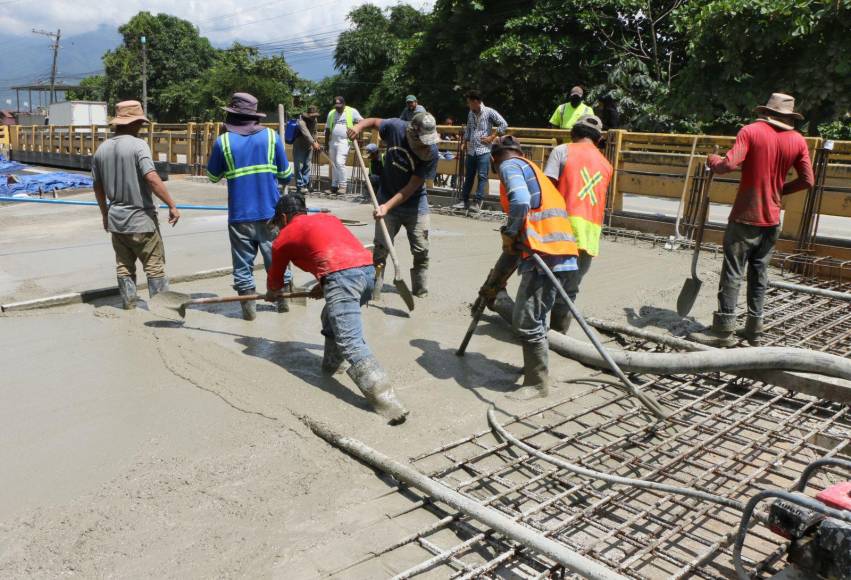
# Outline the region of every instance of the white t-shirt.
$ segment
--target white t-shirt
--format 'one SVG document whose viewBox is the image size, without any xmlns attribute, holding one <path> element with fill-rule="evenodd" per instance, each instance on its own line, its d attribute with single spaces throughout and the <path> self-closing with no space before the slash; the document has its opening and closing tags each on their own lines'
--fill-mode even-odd
<svg viewBox="0 0 851 580">
<path fill-rule="evenodd" d="M 567 159 L 568 144 L 562 144 L 555 147 L 551 152 L 546 162 L 544 169 L 544 173 L 546 176 L 558 181 Z"/>
<path fill-rule="evenodd" d="M 336 141 L 341 140 L 347 140 L 348 138 L 347 134 L 346 115 L 339 113 L 336 116 L 336 121 L 331 134 L 331 138 Z M 359 112 L 355 108 L 350 108 L 351 110 L 353 123 L 358 123 L 363 119 Z"/>
</svg>

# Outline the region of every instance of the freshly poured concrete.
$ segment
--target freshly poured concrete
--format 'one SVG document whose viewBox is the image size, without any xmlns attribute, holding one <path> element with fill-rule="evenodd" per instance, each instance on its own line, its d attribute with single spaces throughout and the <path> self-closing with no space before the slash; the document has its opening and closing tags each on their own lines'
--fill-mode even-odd
<svg viewBox="0 0 851 580">
<path fill-rule="evenodd" d="M 406 424 L 391 428 L 368 409 L 348 376 L 324 377 L 320 372 L 319 301 L 281 315 L 262 303 L 255 323 L 241 321 L 238 304 L 189 310 L 184 326 L 156 320 L 144 307 L 131 313 L 119 309 L 117 300 L 0 316 L 0 522 L 0 578 L 125 577 L 162 578 L 254 577 L 309 578 L 351 562 L 411 531 L 383 514 L 405 505 L 398 496 L 381 497 L 388 483 L 309 433 L 293 414 L 309 414 L 401 460 L 486 427 L 485 412 L 490 403 L 506 414 L 538 407 L 541 401 L 518 403 L 503 396 L 520 381 L 521 350 L 499 318 L 487 314 L 464 359 L 453 354 L 469 322 L 469 305 L 500 250 L 497 224 L 432 215 L 431 293 L 410 316 L 388 282 L 382 302 L 364 310 L 367 340 L 392 377 L 411 414 Z M 16 231 L 14 244 L 4 234 L 0 260 L 0 293 L 6 302 L 111 284 L 112 253 L 95 211 L 85 208 L 40 213 L 42 206 L 0 208 L 0 226 Z M 672 311 L 688 267 L 689 255 L 629 242 L 605 243 L 581 289 L 579 305 L 587 314 L 648 327 L 685 327 Z M 189 213 L 166 241 L 169 273 L 178 274 L 229 264 L 224 218 Z M 712 309 L 720 259 L 706 258 L 704 291 L 694 313 L 706 320 Z M 589 376 L 594 372 L 555 354 L 550 361 L 555 380 Z M 229 278 L 178 285 L 179 292 L 226 295 L 231 292 Z M 309 205 L 333 207 L 340 217 L 369 219 L 369 207 L 314 199 Z M 222 189 L 181 183 L 185 202 L 213 201 Z M 367 577 L 393 574 L 393 564 L 378 563 Z M 406 243 L 398 245 L 406 277 L 411 258 Z M 351 229 L 366 242 L 372 236 L 371 226 Z M 567 397 L 570 387 L 563 384 L 552 397 Z"/>
</svg>

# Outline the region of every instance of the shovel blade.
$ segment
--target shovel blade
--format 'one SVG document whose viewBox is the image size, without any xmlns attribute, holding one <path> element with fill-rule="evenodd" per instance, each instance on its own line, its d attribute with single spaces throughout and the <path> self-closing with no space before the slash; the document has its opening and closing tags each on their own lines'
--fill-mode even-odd
<svg viewBox="0 0 851 580">
<path fill-rule="evenodd" d="M 399 278 L 394 278 L 394 284 L 396 288 L 409 310 L 409 311 L 413 311 L 415 306 L 414 299 L 412 294 L 406 283 L 403 279 Z"/>
<path fill-rule="evenodd" d="M 185 319 L 186 307 L 186 303 L 191 300 L 191 296 L 181 293 L 173 291 L 165 291 L 157 294 L 148 301 L 149 310 L 156 315 L 162 318 L 170 320 L 181 321 Z"/>
<path fill-rule="evenodd" d="M 697 278 L 688 278 L 685 281 L 677 300 L 677 312 L 679 316 L 683 317 L 688 315 L 695 303 L 703 282 Z"/>
</svg>

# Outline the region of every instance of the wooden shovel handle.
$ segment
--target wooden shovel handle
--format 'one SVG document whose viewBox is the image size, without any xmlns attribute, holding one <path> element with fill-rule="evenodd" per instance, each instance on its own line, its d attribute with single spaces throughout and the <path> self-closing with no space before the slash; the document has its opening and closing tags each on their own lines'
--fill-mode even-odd
<svg viewBox="0 0 851 580">
<path fill-rule="evenodd" d="M 187 305 L 214 304 L 236 302 L 244 302 L 260 300 L 265 300 L 266 294 L 249 294 L 247 295 L 242 295 L 222 297 L 215 297 L 194 299 L 186 302 Z M 293 298 L 309 297 L 311 292 L 293 292 L 281 294 L 280 297 L 284 299 Z"/>
<path fill-rule="evenodd" d="M 393 242 L 390 236 L 383 218 L 379 218 L 378 221 L 385 243 L 394 266 L 395 273 L 398 278 L 399 266 Z M 368 178 L 365 183 L 375 210 L 379 209 L 377 198 L 372 186 L 371 182 Z M 362 170 L 366 172 L 365 164 L 357 141 L 353 141 L 353 146 L 358 162 Z"/>
</svg>

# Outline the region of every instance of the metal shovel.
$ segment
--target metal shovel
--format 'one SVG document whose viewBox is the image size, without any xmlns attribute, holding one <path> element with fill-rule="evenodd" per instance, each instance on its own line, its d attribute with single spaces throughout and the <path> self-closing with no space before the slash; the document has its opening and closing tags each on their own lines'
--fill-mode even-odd
<svg viewBox="0 0 851 580">
<path fill-rule="evenodd" d="M 692 166 L 696 151 L 696 149 L 700 135 L 696 135 L 693 139 L 692 146 L 684 179 L 684 183 L 679 202 L 677 212 L 674 228 L 674 235 L 670 236 L 664 247 L 668 250 L 678 249 L 681 241 L 685 237 L 680 234 L 680 225 L 683 215 L 683 210 L 684 200 L 687 192 L 692 170 Z"/>
<path fill-rule="evenodd" d="M 697 269 L 699 256 L 707 219 L 710 200 L 710 189 L 713 178 L 713 172 L 707 168 L 707 176 L 702 188 L 701 205 L 699 209 L 697 226 L 694 239 L 694 248 L 691 265 L 691 277 L 686 279 L 677 300 L 677 314 L 682 317 L 687 316 L 693 307 L 702 286 L 702 282 L 699 278 Z"/>
<path fill-rule="evenodd" d="M 413 296 L 405 281 L 402 279 L 400 269 L 393 242 L 390 236 L 383 218 L 380 218 L 378 221 L 385 243 L 394 266 L 394 284 L 403 300 L 410 311 L 414 310 L 415 305 Z M 357 141 L 353 141 L 353 146 L 357 160 L 362 171 L 366 174 L 366 167 Z M 374 209 L 378 210 L 379 206 L 376 195 L 374 191 L 370 180 L 366 179 L 365 181 Z"/>
<path fill-rule="evenodd" d="M 193 300 L 190 295 L 173 291 L 165 291 L 155 295 L 148 303 L 149 309 L 155 314 L 166 319 L 180 321 L 185 319 L 187 307 L 194 305 L 213 304 L 235 302 L 245 302 L 265 299 L 265 294 L 254 294 L 220 297 L 198 298 Z M 281 294 L 281 298 L 289 299 L 296 304 L 306 304 L 306 299 L 311 293 L 304 291 Z"/>
</svg>

